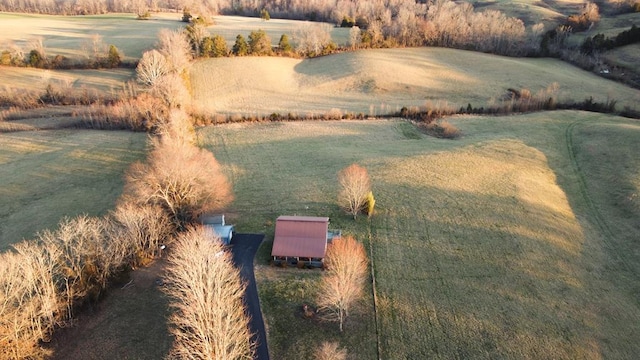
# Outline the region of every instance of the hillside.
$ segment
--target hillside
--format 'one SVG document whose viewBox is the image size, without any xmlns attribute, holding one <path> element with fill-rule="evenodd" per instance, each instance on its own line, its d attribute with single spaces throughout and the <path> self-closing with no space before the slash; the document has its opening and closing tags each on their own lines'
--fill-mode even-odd
<svg viewBox="0 0 640 360">
<path fill-rule="evenodd" d="M 196 103 L 204 111 L 228 114 L 262 114 L 294 112 L 303 115 L 309 113 L 323 113 L 331 109 L 373 115 L 395 111 L 405 106 L 420 106 L 427 102 L 449 104 L 457 108 L 469 104 L 478 107 L 497 101 L 510 88 L 528 88 L 533 94 L 556 82 L 559 86 L 558 99 L 563 100 L 571 99 L 580 101 L 591 96 L 598 101 L 617 100 L 619 109 L 625 106 L 635 107 L 640 101 L 640 91 L 618 84 L 554 59 L 511 58 L 466 51 L 438 48 L 409 48 L 359 51 L 309 59 L 271 58 L 259 57 L 210 59 L 197 61 L 191 71 L 191 82 Z"/>
</svg>

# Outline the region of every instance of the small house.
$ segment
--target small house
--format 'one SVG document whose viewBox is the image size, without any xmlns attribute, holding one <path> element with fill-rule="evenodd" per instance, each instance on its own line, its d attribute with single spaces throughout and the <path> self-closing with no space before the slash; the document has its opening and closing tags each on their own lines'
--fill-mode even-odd
<svg viewBox="0 0 640 360">
<path fill-rule="evenodd" d="M 329 230 L 329 217 L 293 216 L 279 216 L 276 221 L 272 256 L 275 263 L 279 264 L 283 263 L 292 264 L 296 264 L 303 261 L 306 265 L 321 266 L 326 253 L 327 245 L 333 237 L 340 236 L 340 231 L 336 230 Z"/>
<path fill-rule="evenodd" d="M 233 225 L 229 225 L 225 224 L 225 218 L 223 214 L 219 215 L 215 215 L 203 217 L 201 220 L 203 225 L 211 229 L 221 240 L 224 245 L 229 245 L 232 239 L 235 229 Z"/>
</svg>

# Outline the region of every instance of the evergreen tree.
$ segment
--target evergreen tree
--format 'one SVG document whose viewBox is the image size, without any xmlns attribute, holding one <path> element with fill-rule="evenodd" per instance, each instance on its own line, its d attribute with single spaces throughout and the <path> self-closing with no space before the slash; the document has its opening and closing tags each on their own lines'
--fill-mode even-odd
<svg viewBox="0 0 640 360">
<path fill-rule="evenodd" d="M 249 52 L 249 48 L 247 43 L 245 39 L 242 35 L 238 35 L 232 49 L 234 55 L 239 56 L 244 56 L 248 54 Z"/>
</svg>

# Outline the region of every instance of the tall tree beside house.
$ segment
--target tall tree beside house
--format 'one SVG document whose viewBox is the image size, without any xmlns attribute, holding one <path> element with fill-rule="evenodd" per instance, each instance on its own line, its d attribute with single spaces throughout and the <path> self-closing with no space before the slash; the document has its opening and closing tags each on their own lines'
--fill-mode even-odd
<svg viewBox="0 0 640 360">
<path fill-rule="evenodd" d="M 356 164 L 353 164 L 343 169 L 338 174 L 338 181 L 341 189 L 338 198 L 340 206 L 349 214 L 356 218 L 358 213 L 362 211 L 367 203 L 368 196 L 371 191 L 370 179 L 366 169 Z"/>
<path fill-rule="evenodd" d="M 352 237 L 348 236 L 334 239 L 328 247 L 325 262 L 327 270 L 322 277 L 317 300 L 317 304 L 325 319 L 338 322 L 341 332 L 344 328 L 344 323 L 351 310 L 364 293 L 364 287 L 367 277 L 368 260 L 364 246 Z"/>
<path fill-rule="evenodd" d="M 213 234 L 202 227 L 190 229 L 179 236 L 168 260 L 169 264 L 167 271 L 168 284 L 164 289 L 171 299 L 170 304 L 174 311 L 170 318 L 170 330 L 175 339 L 170 356 L 181 359 L 224 360 L 229 359 L 253 359 L 255 345 L 251 340 L 251 333 L 249 329 L 249 320 L 243 300 L 245 286 L 242 281 L 238 270 L 233 266 L 230 254 L 219 241 L 212 241 Z"/>
</svg>

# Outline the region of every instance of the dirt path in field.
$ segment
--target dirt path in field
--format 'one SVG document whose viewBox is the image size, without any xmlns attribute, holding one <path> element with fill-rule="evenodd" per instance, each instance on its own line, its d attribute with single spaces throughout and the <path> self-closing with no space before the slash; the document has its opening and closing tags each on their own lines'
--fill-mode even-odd
<svg viewBox="0 0 640 360">
<path fill-rule="evenodd" d="M 263 234 L 236 234 L 232 241 L 232 248 L 233 260 L 235 264 L 240 270 L 241 277 L 247 284 L 245 296 L 245 302 L 251 317 L 250 324 L 251 331 L 254 334 L 253 339 L 257 344 L 255 360 L 269 360 L 266 332 L 260 306 L 256 284 L 253 264 L 255 255 L 264 238 Z"/>
</svg>

